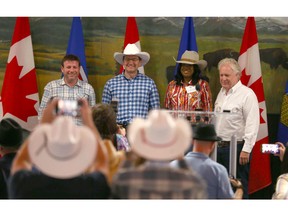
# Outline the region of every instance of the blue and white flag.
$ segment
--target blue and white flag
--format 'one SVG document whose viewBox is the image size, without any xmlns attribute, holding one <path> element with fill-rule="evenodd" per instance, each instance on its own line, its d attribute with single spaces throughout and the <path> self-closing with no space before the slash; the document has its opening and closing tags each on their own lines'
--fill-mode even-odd
<svg viewBox="0 0 288 216">
<path fill-rule="evenodd" d="M 78 56 L 80 60 L 81 67 L 80 70 L 79 79 L 88 82 L 88 72 L 86 66 L 86 62 L 85 47 L 83 34 L 81 21 L 80 17 L 74 17 L 73 19 L 71 28 L 69 41 L 67 49 L 66 54 L 73 54 Z"/>
<path fill-rule="evenodd" d="M 283 100 L 281 109 L 281 113 L 279 125 L 278 130 L 278 137 L 277 141 L 281 142 L 285 145 L 287 146 L 288 138 L 288 81 L 286 81 L 286 85 L 285 92 L 283 96 Z"/>
<path fill-rule="evenodd" d="M 183 27 L 181 39 L 178 52 L 177 60 L 181 60 L 180 59 L 182 55 L 186 50 L 199 52 L 198 51 L 195 34 L 194 27 L 193 18 L 191 17 L 186 17 L 184 23 L 184 27 Z M 174 74 L 175 76 L 177 73 L 178 63 L 177 62 Z"/>
</svg>

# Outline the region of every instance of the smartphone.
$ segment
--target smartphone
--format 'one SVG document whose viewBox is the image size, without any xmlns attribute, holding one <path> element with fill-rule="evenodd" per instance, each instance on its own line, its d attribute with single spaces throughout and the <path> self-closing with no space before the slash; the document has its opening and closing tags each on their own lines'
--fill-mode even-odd
<svg viewBox="0 0 288 216">
<path fill-rule="evenodd" d="M 263 153 L 274 154 L 278 154 L 280 153 L 279 146 L 278 144 L 262 144 L 261 151 Z"/>
<path fill-rule="evenodd" d="M 80 115 L 80 111 L 81 101 L 73 100 L 59 100 L 55 110 L 57 116 L 58 115 L 71 116 L 75 117 L 79 117 Z"/>
</svg>

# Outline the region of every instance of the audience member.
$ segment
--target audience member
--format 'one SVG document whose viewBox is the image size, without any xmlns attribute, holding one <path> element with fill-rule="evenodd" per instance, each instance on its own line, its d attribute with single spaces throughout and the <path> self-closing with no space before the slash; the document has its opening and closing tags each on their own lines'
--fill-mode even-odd
<svg viewBox="0 0 288 216">
<path fill-rule="evenodd" d="M 222 139 L 217 146 L 217 161 L 226 167 L 227 171 L 229 171 L 230 143 L 232 136 L 236 136 L 237 142 L 237 165 L 236 178 L 241 180 L 244 191 L 243 198 L 248 198 L 248 183 L 250 168 L 250 161 L 251 157 L 250 154 L 255 144 L 258 132 L 260 122 L 259 119 L 259 107 L 257 98 L 253 90 L 241 83 L 241 69 L 237 61 L 231 58 L 224 58 L 218 64 L 218 66 L 220 81 L 222 87 L 217 96 L 215 103 L 215 111 L 220 113 L 225 112 L 230 112 L 230 115 L 218 115 L 216 123 L 216 132 Z"/>
<path fill-rule="evenodd" d="M 198 110 L 208 111 L 212 111 L 212 96 L 210 88 L 208 81 L 208 78 L 201 75 L 201 70 L 204 70 L 208 63 L 204 60 L 199 60 L 199 56 L 197 52 L 191 51 L 186 50 L 181 57 L 180 61 L 176 61 L 179 65 L 175 79 L 171 81 L 168 85 L 166 92 L 165 101 L 165 108 L 171 110 L 193 111 Z"/>
<path fill-rule="evenodd" d="M 275 143 L 279 145 L 279 149 L 280 151 L 279 155 L 281 162 L 281 167 L 280 176 L 277 178 L 275 190 L 274 194 L 272 195 L 272 199 L 288 199 L 288 152 L 284 144 L 280 142 L 277 142 Z"/>
<path fill-rule="evenodd" d="M 135 118 L 129 126 L 127 134 L 133 153 L 145 159 L 144 163 L 136 165 L 132 163 L 125 163 L 118 171 L 114 177 L 111 185 L 113 198 L 128 199 L 200 199 L 207 198 L 206 189 L 206 185 L 198 175 L 187 167 L 184 160 L 179 160 L 179 168 L 174 168 L 170 166 L 170 161 L 179 158 L 183 158 L 183 152 L 188 148 L 191 141 L 192 134 L 189 123 L 184 119 L 180 119 L 174 120 L 170 114 L 164 110 L 153 110 L 149 112 L 147 119 Z"/>
<path fill-rule="evenodd" d="M 222 140 L 217 135 L 213 124 L 198 123 L 194 129 L 192 145 L 193 145 L 193 150 L 185 155 L 184 159 L 187 164 L 189 168 L 200 174 L 205 181 L 207 185 L 208 197 L 210 199 L 229 199 L 233 198 L 240 199 L 242 198 L 243 192 L 242 186 L 240 181 L 236 179 L 229 180 L 228 172 L 224 166 L 216 162 L 209 157 L 215 148 L 216 142 Z M 177 167 L 177 161 L 172 161 L 171 164 L 172 166 Z M 234 194 L 231 184 L 236 188 L 236 193 Z"/>
<path fill-rule="evenodd" d="M 80 69 L 80 59 L 74 55 L 70 54 L 64 56 L 61 63 L 61 69 L 63 76 L 63 78 L 49 82 L 44 88 L 44 92 L 39 109 L 39 115 L 38 113 L 39 120 L 41 120 L 43 111 L 47 105 L 50 100 L 54 98 L 58 98 L 64 100 L 74 100 L 78 101 L 78 100 L 83 98 L 87 99 L 91 107 L 95 105 L 96 101 L 95 91 L 91 85 L 86 82 L 79 79 Z M 73 117 L 76 124 L 80 125 L 82 124 L 81 117 Z"/>
<path fill-rule="evenodd" d="M 119 127 L 116 122 L 116 114 L 110 104 L 102 104 L 100 103 L 95 105 L 92 109 L 92 114 L 94 123 L 98 130 L 102 138 L 107 149 L 109 157 L 109 169 L 110 167 L 109 181 L 111 181 L 114 175 L 124 160 L 125 158 L 125 152 L 129 152 L 131 148 L 126 137 L 118 133 Z"/>
<path fill-rule="evenodd" d="M 111 79 L 107 81 L 104 87 L 102 98 L 102 103 L 106 103 L 110 104 L 113 100 L 117 100 L 118 102 L 117 123 L 121 125 L 126 128 L 129 123 L 131 122 L 134 117 L 138 117 L 145 118 L 150 110 L 160 108 L 160 103 L 159 94 L 155 83 L 152 79 L 145 75 L 139 72 L 138 68 L 145 65 L 149 62 L 150 57 L 149 53 L 145 52 L 141 52 L 135 44 L 128 44 L 124 49 L 123 53 L 115 52 L 114 54 L 114 58 L 119 64 L 123 65 L 124 69 L 122 73 Z"/>
<path fill-rule="evenodd" d="M 88 104 L 88 100 L 82 99 L 81 114 L 84 126 L 79 126 L 75 125 L 72 119 L 66 116 L 59 116 L 55 117 L 54 110 L 59 99 L 53 99 L 44 111 L 41 124 L 37 126 L 19 150 L 13 162 L 11 170 L 11 175 L 9 183 L 9 197 L 13 199 L 27 198 L 64 199 L 79 199 L 98 198 L 102 199 L 110 197 L 110 188 L 107 181 L 109 173 L 107 150 L 104 145 L 99 133 L 93 122 L 91 109 Z M 34 165 L 39 172 L 30 170 Z"/>
<path fill-rule="evenodd" d="M 102 138 L 103 139 L 107 139 L 112 141 L 115 147 L 119 152 L 119 150 L 130 151 L 130 146 L 127 139 L 125 135 L 125 127 L 124 129 L 120 128 L 122 126 L 117 125 L 116 120 L 116 114 L 113 109 L 109 104 L 102 104 L 100 103 L 95 105 L 92 109 L 92 114 L 94 123 L 98 130 Z"/>
<path fill-rule="evenodd" d="M 0 125 L 0 171 L 1 169 L 0 176 L 0 199 L 7 199 L 8 197 L 7 187 L 9 176 L 10 178 L 10 171 L 12 163 L 13 160 L 19 148 L 24 140 L 26 139 L 30 132 L 27 130 L 21 127 L 14 119 L 10 118 L 5 118 L 1 120 Z"/>
</svg>

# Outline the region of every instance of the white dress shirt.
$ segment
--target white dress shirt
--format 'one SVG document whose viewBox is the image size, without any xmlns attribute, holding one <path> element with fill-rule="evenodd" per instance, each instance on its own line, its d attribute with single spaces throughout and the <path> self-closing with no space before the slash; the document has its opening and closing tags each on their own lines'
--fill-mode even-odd
<svg viewBox="0 0 288 216">
<path fill-rule="evenodd" d="M 220 114 L 216 118 L 216 124 L 215 126 L 218 137 L 219 136 L 225 141 L 230 141 L 232 136 L 232 135 L 236 135 L 237 141 L 244 140 L 245 142 L 242 151 L 246 152 L 251 153 L 252 149 L 255 144 L 257 137 L 260 122 L 259 117 L 259 107 L 257 98 L 253 90 L 242 84 L 240 80 L 239 82 L 231 88 L 226 95 L 226 91 L 223 87 L 218 94 L 215 103 L 215 112 Z"/>
</svg>

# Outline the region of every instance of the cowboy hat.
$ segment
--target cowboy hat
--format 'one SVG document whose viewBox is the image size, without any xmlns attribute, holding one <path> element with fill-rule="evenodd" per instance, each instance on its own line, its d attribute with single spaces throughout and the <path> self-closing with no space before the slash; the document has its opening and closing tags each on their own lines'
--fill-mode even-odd
<svg viewBox="0 0 288 216">
<path fill-rule="evenodd" d="M 140 156 L 146 159 L 153 160 L 172 160 L 184 154 L 188 148 L 191 143 L 192 131 L 189 124 L 187 120 L 183 119 L 175 119 L 165 110 L 151 110 L 148 115 L 147 119 L 136 118 L 132 121 L 127 130 L 127 134 L 129 142 L 133 151 Z"/>
<path fill-rule="evenodd" d="M 178 63 L 186 64 L 190 64 L 192 65 L 197 64 L 199 66 L 200 70 L 204 70 L 205 69 L 207 65 L 207 61 L 203 60 L 199 60 L 199 54 L 197 52 L 193 51 L 186 50 L 182 55 L 180 60 L 176 61 Z"/>
<path fill-rule="evenodd" d="M 149 53 L 145 52 L 141 52 L 139 48 L 135 45 L 137 44 L 127 44 L 127 45 L 124 50 L 123 53 L 117 52 L 114 53 L 114 58 L 119 64 L 123 65 L 123 58 L 127 55 L 135 55 L 142 59 L 142 65 L 143 66 L 149 62 L 150 57 Z"/>
<path fill-rule="evenodd" d="M 198 123 L 193 129 L 193 139 L 207 141 L 220 141 L 222 140 L 220 136 L 219 138 L 216 133 L 214 125 L 212 124 Z"/>
<path fill-rule="evenodd" d="M 94 161 L 97 149 L 96 138 L 91 129 L 85 126 L 77 126 L 69 116 L 59 116 L 50 124 L 41 124 L 34 129 L 29 138 L 28 151 L 32 162 L 40 171 L 49 176 L 62 179 L 75 177 L 85 172 L 92 163 Z"/>
<path fill-rule="evenodd" d="M 29 135 L 29 131 L 26 130 L 21 127 L 14 119 L 10 118 L 5 118 L 1 120 L 0 125 L 0 145 L 6 147 L 16 147 L 20 146 L 25 138 Z"/>
</svg>

